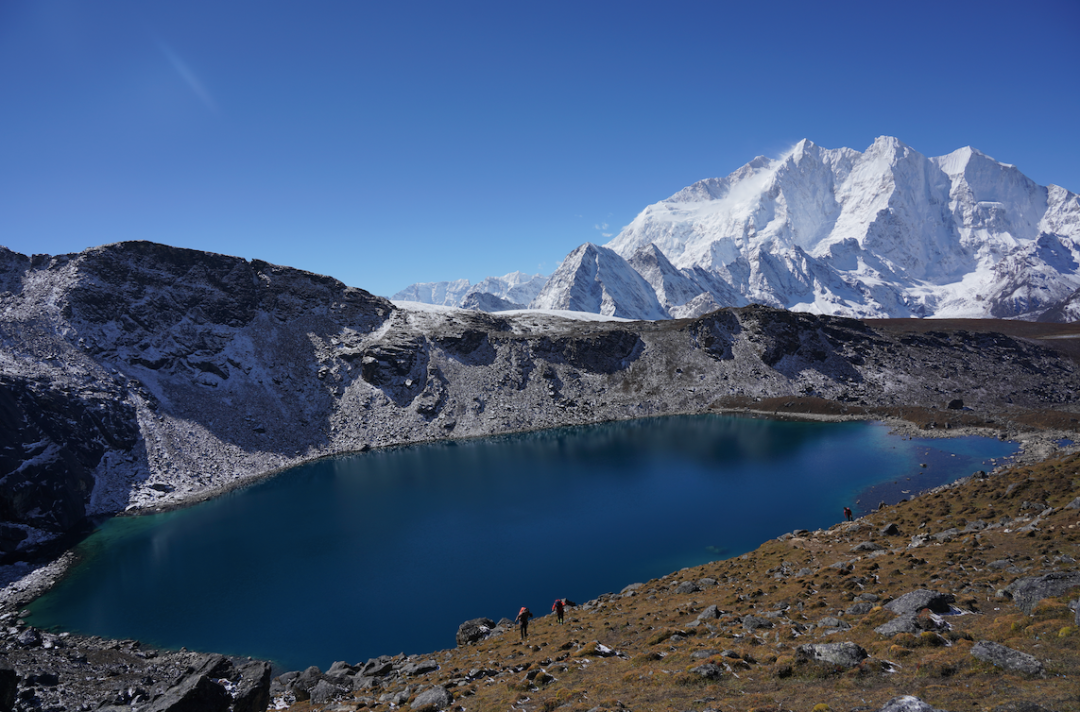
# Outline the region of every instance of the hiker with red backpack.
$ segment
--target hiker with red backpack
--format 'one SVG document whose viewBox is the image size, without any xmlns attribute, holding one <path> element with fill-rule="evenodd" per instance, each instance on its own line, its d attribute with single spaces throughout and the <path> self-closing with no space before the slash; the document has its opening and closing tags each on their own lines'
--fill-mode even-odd
<svg viewBox="0 0 1080 712">
<path fill-rule="evenodd" d="M 557 624 L 564 624 L 564 608 L 565 604 L 564 599 L 560 598 L 555 600 L 552 609 L 556 614 L 557 618 Z"/>
<path fill-rule="evenodd" d="M 515 623 L 519 623 L 520 627 L 521 640 L 524 642 L 527 637 L 528 621 L 533 615 L 527 607 L 523 606 L 515 619 Z"/>
</svg>

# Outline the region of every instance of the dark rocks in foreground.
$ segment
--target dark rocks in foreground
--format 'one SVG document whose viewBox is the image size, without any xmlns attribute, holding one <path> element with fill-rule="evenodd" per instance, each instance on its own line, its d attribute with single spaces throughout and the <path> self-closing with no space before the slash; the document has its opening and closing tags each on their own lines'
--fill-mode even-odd
<svg viewBox="0 0 1080 712">
<path fill-rule="evenodd" d="M 270 704 L 271 666 L 267 662 L 248 659 L 229 659 L 222 655 L 148 650 L 135 641 L 114 641 L 63 634 L 57 635 L 15 625 L 7 631 L 16 640 L 4 639 L 4 657 L 0 659 L 0 712 L 14 710 L 106 710 L 113 712 L 137 708 L 142 712 L 264 712 Z"/>
</svg>

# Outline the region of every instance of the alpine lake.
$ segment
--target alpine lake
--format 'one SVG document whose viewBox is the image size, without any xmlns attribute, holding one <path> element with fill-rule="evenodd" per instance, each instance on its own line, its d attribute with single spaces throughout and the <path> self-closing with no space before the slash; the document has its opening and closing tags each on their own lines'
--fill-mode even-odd
<svg viewBox="0 0 1080 712">
<path fill-rule="evenodd" d="M 357 663 L 384 654 L 418 654 L 453 647 L 458 624 L 474 617 L 513 618 L 522 605 L 543 616 L 557 597 L 580 602 L 687 567 L 739 555 L 787 531 L 828 527 L 843 519 L 844 505 L 857 515 L 992 466 L 990 461 L 1015 455 L 1016 444 L 983 437 L 906 439 L 873 422 L 793 422 L 711 415 L 656 418 L 378 450 L 315 461 L 207 502 L 161 514 L 109 519 L 77 547 L 79 562 L 54 588 L 31 604 L 29 623 L 41 628 L 141 641 L 145 646 L 206 651 L 272 660 L 277 670 L 327 669 L 335 660 Z"/>
</svg>

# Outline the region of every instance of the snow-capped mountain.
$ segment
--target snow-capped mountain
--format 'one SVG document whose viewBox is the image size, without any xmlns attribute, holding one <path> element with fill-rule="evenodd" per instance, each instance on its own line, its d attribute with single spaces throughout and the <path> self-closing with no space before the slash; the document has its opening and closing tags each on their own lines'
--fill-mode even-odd
<svg viewBox="0 0 1080 712">
<path fill-rule="evenodd" d="M 586 243 L 572 252 L 549 279 L 539 294 L 528 306 L 533 309 L 547 309 L 581 311 L 620 317 L 651 320 L 668 318 L 651 285 L 624 259 L 611 249 Z"/>
<path fill-rule="evenodd" d="M 739 305 L 739 299 L 798 311 L 867 317 L 997 317 L 1035 319 L 1067 300 L 1080 286 L 1080 202 L 1076 195 L 1056 186 L 1040 187 L 1011 165 L 1003 164 L 969 147 L 938 158 L 928 158 L 894 138 L 881 137 L 864 154 L 847 148 L 829 150 L 804 140 L 779 159 L 759 157 L 724 178 L 703 180 L 646 209 L 606 246 L 634 263 L 641 250 L 654 245 L 684 277 L 696 270 L 700 292 L 722 305 Z M 675 317 L 692 287 L 683 283 L 674 297 L 649 278 L 666 310 Z"/>
<path fill-rule="evenodd" d="M 488 277 L 472 286 L 468 279 L 414 284 L 392 295 L 392 300 L 407 301 L 485 311 L 497 311 L 523 308 L 536 297 L 547 280 L 546 276 L 539 274 L 530 275 L 516 270 L 501 277 Z"/>
<path fill-rule="evenodd" d="M 534 308 L 574 309 L 641 319 L 693 317 L 716 308 L 758 303 L 794 311 L 862 317 L 986 317 L 1071 321 L 1080 317 L 1076 294 L 1080 287 L 1080 197 L 1062 188 L 1038 186 L 1015 168 L 968 147 L 931 159 L 892 137 L 880 137 L 863 153 L 848 148 L 825 149 L 805 139 L 780 158 L 758 157 L 724 178 L 704 179 L 645 209 L 604 247 L 588 244 L 574 250 L 531 301 L 507 297 L 499 280 L 487 280 L 470 288 L 465 280 L 412 286 L 394 298 L 462 306 L 467 291 L 474 309 L 502 302 L 477 298 L 479 291 Z"/>
</svg>

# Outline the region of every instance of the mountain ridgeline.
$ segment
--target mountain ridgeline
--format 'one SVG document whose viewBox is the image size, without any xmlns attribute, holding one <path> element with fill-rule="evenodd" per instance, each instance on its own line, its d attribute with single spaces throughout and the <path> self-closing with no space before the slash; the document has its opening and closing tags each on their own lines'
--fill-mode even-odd
<svg viewBox="0 0 1080 712">
<path fill-rule="evenodd" d="M 922 410 L 943 425 L 951 419 L 971 424 L 992 422 L 1008 434 L 1019 413 L 1068 408 L 1080 386 L 1080 366 L 1060 349 L 1072 341 L 1004 335 L 985 322 L 934 325 L 930 332 L 921 321 L 892 324 L 791 312 L 760 306 L 721 309 L 691 319 L 629 322 L 573 319 L 532 311 L 508 315 L 394 303 L 326 277 L 258 261 L 131 241 L 60 256 L 23 256 L 0 247 L 0 547 L 11 557 L 84 525 L 91 517 L 129 510 L 151 510 L 188 503 L 313 458 L 383 446 L 668 414 L 753 410 L 773 414 L 799 411 L 808 402 L 831 403 L 836 413 L 869 418 Z"/>
<path fill-rule="evenodd" d="M 574 310 L 635 319 L 651 320 L 697 316 L 717 308 L 759 304 L 795 311 L 862 318 L 998 318 L 1068 322 L 1080 318 L 1080 197 L 1058 186 L 1040 187 L 1013 166 L 1003 164 L 969 147 L 929 159 L 893 137 L 880 137 L 863 154 L 851 149 L 825 149 L 805 139 L 778 159 L 759 157 L 725 177 L 702 180 L 647 208 L 605 246 L 585 244 L 573 251 L 527 303 L 529 308 Z M 411 286 L 393 298 L 497 311 L 525 306 L 520 289 L 516 299 L 506 299 L 503 283 L 495 278 L 470 287 L 466 280 Z M 476 295 L 484 292 L 511 303 L 483 305 Z"/>
</svg>

